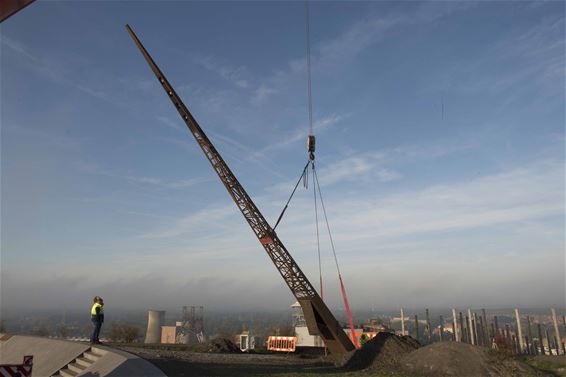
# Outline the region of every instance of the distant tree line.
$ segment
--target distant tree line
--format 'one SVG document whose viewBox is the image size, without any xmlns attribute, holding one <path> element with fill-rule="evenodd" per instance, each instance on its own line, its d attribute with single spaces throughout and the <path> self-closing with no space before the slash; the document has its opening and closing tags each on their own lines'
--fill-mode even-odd
<svg viewBox="0 0 566 377">
<path fill-rule="evenodd" d="M 112 324 L 108 332 L 108 337 L 114 342 L 133 343 L 138 341 L 140 337 L 141 332 L 139 327 L 134 326 L 126 324 Z"/>
</svg>

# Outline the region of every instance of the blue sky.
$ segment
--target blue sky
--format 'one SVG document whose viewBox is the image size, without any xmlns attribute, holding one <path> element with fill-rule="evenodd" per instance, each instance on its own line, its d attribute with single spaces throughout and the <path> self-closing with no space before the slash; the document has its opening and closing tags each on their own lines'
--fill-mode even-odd
<svg viewBox="0 0 566 377">
<path fill-rule="evenodd" d="M 116 307 L 175 307 L 186 304 L 240 308 L 286 308 L 294 299 L 242 218 L 124 29 L 129 22 L 268 220 L 274 222 L 306 160 L 308 122 L 305 57 L 305 15 L 303 2 L 72 2 L 38 1 L 1 24 L 1 147 L 2 181 L 1 268 L 2 310 L 36 306 L 75 308 L 85 306 L 96 293 Z M 564 226 L 564 14 L 564 2 L 312 2 L 311 12 L 313 109 L 317 147 L 317 167 L 352 308 L 394 308 L 400 306 L 564 306 L 565 287 Z M 318 281 L 312 192 L 300 189 L 277 232 L 312 281 Z M 327 243 L 323 243 L 323 268 L 329 305 L 341 307 L 332 256 Z"/>
</svg>

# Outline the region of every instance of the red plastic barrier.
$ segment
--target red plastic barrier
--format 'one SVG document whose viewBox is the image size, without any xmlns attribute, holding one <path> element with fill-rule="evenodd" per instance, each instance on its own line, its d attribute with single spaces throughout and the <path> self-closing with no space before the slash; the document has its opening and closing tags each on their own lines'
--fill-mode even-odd
<svg viewBox="0 0 566 377">
<path fill-rule="evenodd" d="M 0 365 L 0 376 L 5 377 L 27 377 L 32 376 L 33 356 L 24 356 L 22 364 L 4 365 Z"/>
</svg>

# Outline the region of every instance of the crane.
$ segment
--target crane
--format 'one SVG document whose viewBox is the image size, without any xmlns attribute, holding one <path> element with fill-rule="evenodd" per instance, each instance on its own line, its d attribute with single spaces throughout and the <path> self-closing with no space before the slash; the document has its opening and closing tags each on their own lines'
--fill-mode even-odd
<svg viewBox="0 0 566 377">
<path fill-rule="evenodd" d="M 300 268 L 274 231 L 209 139 L 140 41 L 130 26 L 126 25 L 127 30 L 193 136 L 225 187 L 284 280 L 302 308 L 309 333 L 320 336 L 331 353 L 345 353 L 355 349 L 354 345 Z"/>
</svg>

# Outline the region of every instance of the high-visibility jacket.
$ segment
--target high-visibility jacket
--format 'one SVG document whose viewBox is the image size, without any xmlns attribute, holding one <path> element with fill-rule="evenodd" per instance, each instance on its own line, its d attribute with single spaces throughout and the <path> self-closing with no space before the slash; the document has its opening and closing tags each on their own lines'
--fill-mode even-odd
<svg viewBox="0 0 566 377">
<path fill-rule="evenodd" d="M 103 305 L 102 305 L 99 303 L 94 303 L 91 309 L 91 316 L 104 315 L 104 310 Z M 100 308 L 98 314 L 96 308 Z"/>
</svg>

